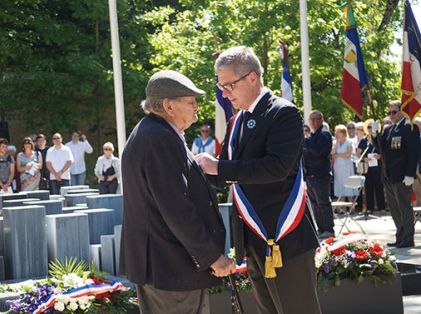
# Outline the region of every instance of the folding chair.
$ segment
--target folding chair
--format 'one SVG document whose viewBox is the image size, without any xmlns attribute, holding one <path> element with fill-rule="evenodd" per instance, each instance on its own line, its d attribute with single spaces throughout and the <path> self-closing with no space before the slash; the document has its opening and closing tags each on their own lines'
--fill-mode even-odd
<svg viewBox="0 0 421 314">
<path fill-rule="evenodd" d="M 355 209 L 357 202 L 358 197 L 362 191 L 364 187 L 365 180 L 365 176 L 355 175 L 348 177 L 345 181 L 344 187 L 355 189 L 357 190 L 357 194 L 354 198 L 352 202 L 341 201 L 342 197 L 341 195 L 337 201 L 331 203 L 332 208 L 335 216 L 338 220 L 342 220 L 335 214 L 335 209 L 339 209 L 344 214 L 343 221 L 341 221 L 342 225 L 339 231 L 339 235 L 345 227 L 349 232 L 350 230 L 346 224 L 347 220 L 351 220 L 355 222 L 364 234 L 367 233 L 363 229 L 361 225 L 355 219 L 352 215 Z"/>
</svg>

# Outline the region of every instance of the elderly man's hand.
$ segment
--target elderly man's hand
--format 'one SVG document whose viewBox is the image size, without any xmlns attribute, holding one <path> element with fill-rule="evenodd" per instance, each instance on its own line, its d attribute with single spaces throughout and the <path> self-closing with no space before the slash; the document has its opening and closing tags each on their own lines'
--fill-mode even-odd
<svg viewBox="0 0 421 314">
<path fill-rule="evenodd" d="M 195 156 L 195 161 L 199 164 L 203 171 L 207 174 L 213 175 L 217 175 L 218 173 L 218 159 L 207 153 L 202 153 Z"/>
<path fill-rule="evenodd" d="M 235 264 L 233 260 L 223 255 L 221 255 L 210 267 L 212 271 L 212 275 L 216 276 L 217 277 L 222 277 L 227 276 L 234 272 L 235 272 L 236 269 Z"/>
</svg>

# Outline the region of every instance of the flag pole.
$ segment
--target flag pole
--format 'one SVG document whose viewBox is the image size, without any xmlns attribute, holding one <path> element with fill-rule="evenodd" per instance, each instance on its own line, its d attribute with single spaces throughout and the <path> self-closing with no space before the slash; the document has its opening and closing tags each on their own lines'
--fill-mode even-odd
<svg viewBox="0 0 421 314">
<path fill-rule="evenodd" d="M 111 34 L 112 50 L 114 86 L 115 96 L 116 119 L 117 131 L 118 145 L 119 157 L 121 158 L 122 154 L 125 144 L 126 140 L 125 117 L 124 105 L 122 80 L 119 37 L 117 12 L 116 0 L 109 0 L 109 8 L 110 22 Z"/>
<path fill-rule="evenodd" d="M 300 26 L 301 48 L 302 74 L 302 90 L 303 94 L 304 114 L 304 120 L 306 124 L 312 109 L 311 94 L 310 69 L 309 58 L 309 42 L 308 35 L 307 12 L 307 0 L 300 0 Z"/>
</svg>

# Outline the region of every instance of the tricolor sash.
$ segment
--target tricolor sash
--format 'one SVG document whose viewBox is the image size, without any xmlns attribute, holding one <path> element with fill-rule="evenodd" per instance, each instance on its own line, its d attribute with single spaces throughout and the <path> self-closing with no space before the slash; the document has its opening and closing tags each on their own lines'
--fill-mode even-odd
<svg viewBox="0 0 421 314">
<path fill-rule="evenodd" d="M 301 221 L 305 210 L 306 198 L 306 189 L 303 177 L 302 164 L 300 161 L 297 175 L 291 192 L 288 198 L 280 212 L 277 223 L 276 232 L 274 238 L 269 238 L 266 230 L 263 224 L 252 205 L 244 193 L 239 184 L 233 184 L 233 199 L 238 212 L 248 227 L 260 238 L 267 243 L 265 266 L 265 278 L 276 278 L 276 273 L 275 268 L 282 268 L 282 257 L 280 248 L 277 242 L 295 229 Z M 232 161 L 234 150 L 234 142 L 241 124 L 243 112 L 239 112 L 234 117 L 231 126 L 228 147 L 228 158 Z"/>
</svg>

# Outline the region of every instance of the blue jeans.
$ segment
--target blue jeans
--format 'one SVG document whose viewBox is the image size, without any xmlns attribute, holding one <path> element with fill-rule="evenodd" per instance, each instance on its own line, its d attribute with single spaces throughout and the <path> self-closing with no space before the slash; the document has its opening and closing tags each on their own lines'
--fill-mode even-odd
<svg viewBox="0 0 421 314">
<path fill-rule="evenodd" d="M 85 184 L 86 174 L 86 170 L 85 172 L 78 174 L 71 174 L 71 184 L 72 186 L 79 185 L 83 185 Z"/>
<path fill-rule="evenodd" d="M 63 179 L 60 181 L 54 180 L 50 180 L 50 190 L 52 195 L 60 195 L 60 188 L 63 186 L 70 186 L 70 180 Z"/>
</svg>

